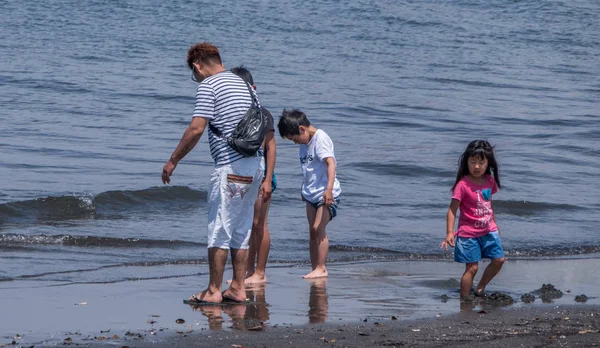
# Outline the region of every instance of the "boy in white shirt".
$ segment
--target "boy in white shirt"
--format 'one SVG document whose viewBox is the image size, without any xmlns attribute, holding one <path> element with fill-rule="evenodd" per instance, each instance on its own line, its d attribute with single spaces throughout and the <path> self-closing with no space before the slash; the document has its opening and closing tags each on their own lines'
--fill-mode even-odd
<svg viewBox="0 0 600 348">
<path fill-rule="evenodd" d="M 299 110 L 284 110 L 278 124 L 278 129 L 282 137 L 299 144 L 299 157 L 303 173 L 302 198 L 306 203 L 306 211 L 309 224 L 310 236 L 310 255 L 312 270 L 302 278 L 309 279 L 328 276 L 326 265 L 329 244 L 326 232 L 326 227 L 330 220 L 336 216 L 341 194 L 340 185 L 336 177 L 336 162 L 334 154 L 334 146 L 329 136 L 324 131 L 313 127 L 304 113 Z"/>
</svg>

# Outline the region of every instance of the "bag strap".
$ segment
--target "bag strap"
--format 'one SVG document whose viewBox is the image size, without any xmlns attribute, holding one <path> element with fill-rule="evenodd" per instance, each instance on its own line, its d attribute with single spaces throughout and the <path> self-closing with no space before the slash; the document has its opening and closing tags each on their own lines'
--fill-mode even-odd
<svg viewBox="0 0 600 348">
<path fill-rule="evenodd" d="M 251 98 L 252 106 L 259 108 L 259 104 L 257 99 L 251 88 L 250 84 L 246 83 L 246 87 L 247 87 Z M 209 122 L 209 127 L 212 132 L 218 137 L 220 137 L 222 136 L 222 132 L 220 131 L 214 126 Z"/>
</svg>

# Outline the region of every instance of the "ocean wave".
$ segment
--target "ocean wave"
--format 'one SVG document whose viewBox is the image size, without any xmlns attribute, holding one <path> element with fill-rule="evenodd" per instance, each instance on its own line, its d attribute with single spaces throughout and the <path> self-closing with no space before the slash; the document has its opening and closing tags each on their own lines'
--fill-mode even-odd
<svg viewBox="0 0 600 348">
<path fill-rule="evenodd" d="M 565 212 L 572 211 L 578 211 L 584 209 L 584 208 L 574 205 L 542 202 L 520 201 L 494 200 L 493 204 L 495 212 L 503 214 L 507 214 L 519 216 L 534 216 L 542 213 L 554 211 L 561 211 Z"/>
<path fill-rule="evenodd" d="M 207 244 L 203 243 L 175 240 L 144 239 L 142 238 L 121 238 L 88 236 L 64 235 L 35 235 L 11 234 L 0 234 L 0 248 L 4 248 L 8 246 L 20 246 L 25 245 L 29 246 L 42 245 L 56 245 L 82 247 L 124 248 L 172 248 L 198 246 L 206 246 Z"/>
<path fill-rule="evenodd" d="M 167 205 L 172 208 L 175 204 L 177 208 L 196 207 L 206 199 L 206 192 L 192 189 L 184 186 L 165 186 L 163 187 L 156 187 L 140 190 L 120 190 L 104 192 L 94 196 L 90 194 L 78 195 L 53 196 L 34 199 L 0 204 L 0 227 L 5 224 L 17 224 L 53 222 L 82 219 L 92 219 L 125 214 L 129 211 L 144 209 L 150 211 L 162 209 Z"/>
<path fill-rule="evenodd" d="M 384 176 L 407 177 L 446 177 L 451 176 L 454 172 L 434 167 L 429 167 L 407 164 L 389 163 L 367 162 L 358 162 L 353 164 L 354 168 L 359 170 L 376 173 L 376 174 Z"/>
</svg>

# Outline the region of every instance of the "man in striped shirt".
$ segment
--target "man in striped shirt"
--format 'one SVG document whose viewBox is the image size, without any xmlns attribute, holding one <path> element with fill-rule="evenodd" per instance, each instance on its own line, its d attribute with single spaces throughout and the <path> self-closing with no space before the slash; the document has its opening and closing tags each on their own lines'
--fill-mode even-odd
<svg viewBox="0 0 600 348">
<path fill-rule="evenodd" d="M 245 157 L 238 153 L 229 146 L 225 138 L 230 136 L 251 105 L 252 101 L 248 85 L 239 77 L 224 68 L 218 50 L 214 45 L 204 42 L 192 46 L 188 51 L 187 62 L 192 72 L 192 78 L 199 83 L 192 121 L 184 133 L 179 144 L 163 168 L 162 179 L 164 183 L 169 183 L 172 174 L 179 161 L 193 149 L 206 129 L 209 129 L 208 136 L 211 155 L 215 163 L 215 172 L 211 175 L 208 191 L 208 256 L 210 272 L 210 280 L 207 289 L 192 296 L 184 302 L 191 304 L 209 304 L 225 302 L 237 303 L 244 302 L 246 298 L 244 283 L 249 242 L 253 217 L 253 208 L 263 176 L 264 163 L 259 156 Z M 232 282 L 228 289 L 221 292 L 224 269 L 230 249 L 234 271 Z M 210 128 L 215 127 L 222 135 L 218 137 Z"/>
</svg>

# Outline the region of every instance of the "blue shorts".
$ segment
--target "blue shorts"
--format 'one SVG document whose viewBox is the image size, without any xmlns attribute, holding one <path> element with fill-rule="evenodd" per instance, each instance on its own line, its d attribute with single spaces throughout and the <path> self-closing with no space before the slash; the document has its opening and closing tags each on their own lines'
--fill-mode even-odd
<svg viewBox="0 0 600 348">
<path fill-rule="evenodd" d="M 332 220 L 337 214 L 337 210 L 340 202 L 340 198 L 339 196 L 334 198 L 332 203 L 329 207 L 330 216 L 331 216 L 330 220 Z M 322 201 L 318 203 L 314 203 L 307 201 L 305 201 L 309 204 L 314 208 L 317 209 L 321 206 L 326 204 Z"/>
<path fill-rule="evenodd" d="M 474 263 L 479 262 L 482 258 L 495 259 L 504 257 L 504 254 L 498 231 L 493 231 L 483 236 L 474 238 L 458 237 L 456 239 L 456 244 L 454 252 L 454 261 L 462 263 Z"/>
</svg>

